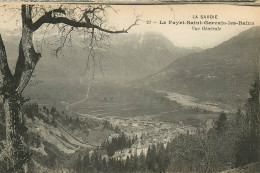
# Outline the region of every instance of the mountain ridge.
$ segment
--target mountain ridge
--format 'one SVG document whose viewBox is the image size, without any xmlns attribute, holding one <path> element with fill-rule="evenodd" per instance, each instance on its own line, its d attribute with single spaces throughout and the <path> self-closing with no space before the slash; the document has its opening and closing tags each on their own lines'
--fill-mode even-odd
<svg viewBox="0 0 260 173">
<path fill-rule="evenodd" d="M 157 73 L 149 76 L 144 80 L 145 86 L 157 89 L 183 93 L 184 94 L 189 94 L 196 97 L 207 100 L 219 100 L 229 102 L 239 102 L 247 98 L 250 85 L 258 74 L 259 73 L 258 69 L 260 44 L 260 27 L 253 27 L 212 48 L 210 48 L 198 53 L 194 53 L 178 59 Z M 222 90 L 224 94 L 220 94 Z"/>
</svg>

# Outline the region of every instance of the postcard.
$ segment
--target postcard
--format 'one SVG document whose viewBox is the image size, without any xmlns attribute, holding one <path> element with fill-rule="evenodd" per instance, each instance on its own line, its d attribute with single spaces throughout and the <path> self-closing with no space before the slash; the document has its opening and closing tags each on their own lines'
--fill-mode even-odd
<svg viewBox="0 0 260 173">
<path fill-rule="evenodd" d="M 72 2 L 0 2 L 0 9 L 0 129 L 0 172 L 39 173 L 136 172 L 140 173 L 157 172 L 258 172 L 260 165 L 259 67 L 260 47 L 260 7 L 258 2 L 210 2 L 206 3 L 196 2 L 178 2 L 146 1 Z"/>
</svg>

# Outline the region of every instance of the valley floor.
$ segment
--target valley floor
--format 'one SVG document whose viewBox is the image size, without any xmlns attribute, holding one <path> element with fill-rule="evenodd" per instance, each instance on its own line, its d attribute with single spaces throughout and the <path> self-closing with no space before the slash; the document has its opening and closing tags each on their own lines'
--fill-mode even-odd
<svg viewBox="0 0 260 173">
<path fill-rule="evenodd" d="M 185 104 L 185 105 L 182 104 L 183 100 L 182 97 L 177 101 L 173 99 L 172 92 L 168 96 L 173 102 L 182 103 L 176 107 L 180 107 L 177 109 L 171 108 L 167 110 L 156 110 L 155 113 L 151 113 L 148 109 L 153 109 L 154 105 L 156 107 L 156 102 L 155 104 L 140 108 L 140 105 L 132 104 L 113 103 L 95 102 L 93 100 L 84 98 L 83 99 L 70 104 L 66 104 L 66 110 L 77 115 L 81 121 L 86 121 L 90 119 L 101 121 L 107 121 L 111 123 L 114 127 L 118 126 L 127 136 L 133 137 L 137 135 L 138 139 L 139 139 L 137 143 L 132 146 L 132 148 L 126 149 L 120 152 L 116 152 L 114 156 L 119 159 L 126 159 L 128 155 L 129 157 L 133 152 L 138 154 L 139 156 L 141 152 L 147 153 L 148 147 L 159 142 L 165 145 L 178 134 L 194 134 L 198 128 L 187 123 L 184 124 L 185 118 L 198 118 L 200 122 L 206 120 L 207 129 L 211 127 L 213 122 L 212 119 L 219 114 L 215 113 L 221 111 L 221 109 L 214 105 L 207 105 L 204 103 L 196 103 L 192 102 L 193 100 L 186 101 L 189 105 Z M 207 114 L 199 113 L 200 112 L 192 113 L 188 112 L 185 116 L 182 117 L 183 111 L 178 109 L 181 107 L 187 107 L 184 109 L 201 109 L 201 105 L 205 110 L 210 111 L 209 109 L 213 107 L 215 112 L 208 112 Z M 175 116 L 180 118 L 175 120 L 171 122 L 167 122 L 167 120 L 163 120 L 162 116 Z M 111 134 L 109 137 L 112 138 L 118 134 Z M 179 94 L 178 96 L 184 96 Z M 205 118 L 208 116 L 210 118 Z"/>
</svg>

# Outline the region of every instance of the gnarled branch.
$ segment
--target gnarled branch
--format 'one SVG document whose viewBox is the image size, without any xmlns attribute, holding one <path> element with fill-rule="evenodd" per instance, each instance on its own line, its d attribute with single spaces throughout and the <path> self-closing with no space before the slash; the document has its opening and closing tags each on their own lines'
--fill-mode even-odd
<svg viewBox="0 0 260 173">
<path fill-rule="evenodd" d="M 22 5 L 22 21 L 23 27 L 22 32 L 22 36 L 19 47 L 19 55 L 15 71 L 14 78 L 16 82 L 16 92 L 21 94 L 30 80 L 35 67 L 41 55 L 35 51 L 32 40 L 33 35 L 34 31 L 38 30 L 43 24 L 66 24 L 63 26 L 70 26 L 73 28 L 82 28 L 91 29 L 92 31 L 97 30 L 106 33 L 127 33 L 133 26 L 137 25 L 138 19 L 131 25 L 127 29 L 119 30 L 113 30 L 104 28 L 101 24 L 95 23 L 95 20 L 90 20 L 88 14 L 92 14 L 100 12 L 105 11 L 105 8 L 100 6 L 88 9 L 83 11 L 83 14 L 80 19 L 76 20 L 77 19 L 70 19 L 66 13 L 65 10 L 60 7 L 56 9 L 46 12 L 33 23 L 32 16 L 32 5 Z M 66 42 L 66 36 L 65 39 Z"/>
<path fill-rule="evenodd" d="M 57 17 L 53 14 L 55 13 L 66 14 L 65 11 L 60 8 L 59 9 L 55 9 L 51 11 L 46 13 L 35 22 L 30 25 L 29 27 L 32 31 L 36 31 L 39 28 L 44 24 L 46 23 L 53 24 L 57 24 L 61 23 L 74 27 L 81 28 L 79 27 L 90 28 L 94 28 L 104 32 L 111 33 L 126 33 L 135 25 L 137 25 L 138 19 L 136 19 L 136 21 L 126 29 L 120 30 L 112 30 L 103 28 L 97 25 L 90 22 L 91 21 L 86 21 L 84 22 L 80 20 L 78 21 L 70 19 L 66 17 Z M 89 13 L 94 12 L 98 9 L 102 10 L 102 8 L 93 8 L 93 10 L 91 10 L 85 11 L 85 12 L 83 16 L 85 16 Z"/>
</svg>

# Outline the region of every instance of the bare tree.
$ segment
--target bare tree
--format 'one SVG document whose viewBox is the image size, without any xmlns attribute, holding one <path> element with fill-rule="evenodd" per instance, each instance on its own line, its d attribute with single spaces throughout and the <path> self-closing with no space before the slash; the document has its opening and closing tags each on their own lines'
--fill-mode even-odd
<svg viewBox="0 0 260 173">
<path fill-rule="evenodd" d="M 34 71 L 35 67 L 41 56 L 42 55 L 35 50 L 33 42 L 33 36 L 35 32 L 44 25 L 55 25 L 59 27 L 61 32 L 66 30 L 63 28 L 69 28 L 63 38 L 60 46 L 57 50 L 58 53 L 63 47 L 68 35 L 74 30 L 84 31 L 91 36 L 91 42 L 90 55 L 87 59 L 95 58 L 93 51 L 93 41 L 98 41 L 95 34 L 96 33 L 127 33 L 133 26 L 137 24 L 138 19 L 126 29 L 118 30 L 114 30 L 105 26 L 106 21 L 104 18 L 107 9 L 113 7 L 98 5 L 93 6 L 91 5 L 86 5 L 84 9 L 77 6 L 55 6 L 57 7 L 49 6 L 50 7 L 27 5 L 21 5 L 22 29 L 22 35 L 20 40 L 18 60 L 17 61 L 14 74 L 11 73 L 8 63 L 4 44 L 0 34 L 0 93 L 3 100 L 3 105 L 5 114 L 6 132 L 6 147 L 5 151 L 7 158 L 7 170 L 14 172 L 27 172 L 27 163 L 30 156 L 28 148 L 24 143 L 23 135 L 26 131 L 22 122 L 22 118 L 21 107 L 27 100 L 23 98 L 22 93 L 28 84 Z M 98 37 L 101 41 L 103 39 L 102 34 Z"/>
</svg>

